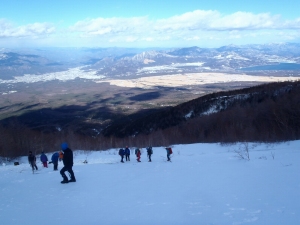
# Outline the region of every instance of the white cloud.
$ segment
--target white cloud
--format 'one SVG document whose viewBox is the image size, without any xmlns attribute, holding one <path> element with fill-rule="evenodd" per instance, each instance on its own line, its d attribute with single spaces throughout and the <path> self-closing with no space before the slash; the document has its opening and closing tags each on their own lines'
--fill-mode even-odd
<svg viewBox="0 0 300 225">
<path fill-rule="evenodd" d="M 47 35 L 55 32 L 55 27 L 49 23 L 37 23 L 29 24 L 22 26 L 13 26 L 13 24 L 6 20 L 1 19 L 3 20 L 0 20 L 0 37 L 18 37 L 16 38 L 23 37 L 36 37 L 44 35 Z"/>
<path fill-rule="evenodd" d="M 173 33 L 179 31 L 197 32 L 198 31 L 207 31 L 238 30 L 249 30 L 272 29 L 285 29 L 289 28 L 291 29 L 300 27 L 300 19 L 296 19 L 295 21 L 283 21 L 279 15 L 271 15 L 268 13 L 255 14 L 247 12 L 238 12 L 228 15 L 223 15 L 217 11 L 212 11 L 196 10 L 194 11 L 164 19 L 152 20 L 147 17 L 119 18 L 105 18 L 89 19 L 77 22 L 77 23 L 69 29 L 74 32 L 81 32 L 87 35 L 94 35 L 123 34 L 135 34 L 142 35 L 144 32 L 158 34 L 162 32 L 167 33 Z"/>
<path fill-rule="evenodd" d="M 107 46 L 114 44 L 114 46 L 127 46 L 131 43 L 134 47 L 134 43 L 146 46 L 150 44 L 154 46 L 189 45 L 195 45 L 203 43 L 207 44 L 218 40 L 220 44 L 227 44 L 234 40 L 242 39 L 246 37 L 248 42 L 252 38 L 252 43 L 270 40 L 273 41 L 290 41 L 299 38 L 300 18 L 293 20 L 285 20 L 279 15 L 273 15 L 269 13 L 262 13 L 256 14 L 249 12 L 237 12 L 230 14 L 224 14 L 215 10 L 197 10 L 183 14 L 161 19 L 152 19 L 148 16 L 142 17 L 118 18 L 119 17 L 105 18 L 90 18 L 76 22 L 72 27 L 60 29 L 56 28 L 51 23 L 36 23 L 20 26 L 16 26 L 6 20 L 0 19 L 0 38 L 16 38 L 23 37 L 35 39 L 40 38 L 39 43 L 46 43 L 41 41 L 47 37 L 47 42 L 51 43 L 50 38 L 55 43 L 75 44 L 78 46 L 98 45 Z M 282 36 L 277 34 L 278 31 L 283 32 Z M 69 39 L 73 41 L 65 41 Z"/>
<path fill-rule="evenodd" d="M 133 34 L 141 32 L 140 31 L 146 29 L 144 28 L 149 22 L 149 20 L 145 17 L 122 18 L 117 18 L 113 17 L 115 18 L 104 18 L 88 19 L 81 21 L 79 21 L 74 25 L 70 27 L 70 31 L 75 32 L 82 32 L 86 34 L 87 35 L 92 35 L 90 36 L 97 35 L 115 34 L 124 33 L 129 33 Z"/>
</svg>

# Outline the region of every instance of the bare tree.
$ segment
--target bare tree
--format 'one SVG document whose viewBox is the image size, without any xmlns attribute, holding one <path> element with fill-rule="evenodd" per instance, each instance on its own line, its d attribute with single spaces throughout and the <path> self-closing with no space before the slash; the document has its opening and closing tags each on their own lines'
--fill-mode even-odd
<svg viewBox="0 0 300 225">
<path fill-rule="evenodd" d="M 236 157 L 240 158 L 238 159 L 248 160 L 249 162 L 250 158 L 249 148 L 249 144 L 248 142 L 244 142 L 239 144 L 239 148 L 234 150 L 235 154 L 236 152 Z"/>
</svg>

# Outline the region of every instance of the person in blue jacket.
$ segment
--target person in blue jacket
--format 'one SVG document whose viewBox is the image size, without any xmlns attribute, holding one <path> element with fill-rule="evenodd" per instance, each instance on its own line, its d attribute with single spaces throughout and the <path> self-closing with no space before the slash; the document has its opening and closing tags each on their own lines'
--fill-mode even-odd
<svg viewBox="0 0 300 225">
<path fill-rule="evenodd" d="M 125 150 L 122 148 L 120 149 L 119 150 L 119 154 L 121 158 L 121 161 L 120 162 L 124 163 L 123 159 L 125 154 Z"/>
<path fill-rule="evenodd" d="M 54 166 L 54 169 L 55 171 L 58 170 L 58 166 L 59 154 L 60 153 L 56 152 L 52 155 L 51 159 Z"/>
<path fill-rule="evenodd" d="M 48 159 L 44 152 L 43 151 L 40 157 L 40 159 L 44 167 L 48 168 L 47 161 L 48 163 Z"/>
<path fill-rule="evenodd" d="M 125 151 L 125 155 L 126 161 L 130 161 L 130 148 L 129 150 L 128 146 L 126 146 Z"/>
<path fill-rule="evenodd" d="M 63 177 L 63 181 L 60 182 L 63 183 L 76 182 L 76 181 L 73 170 L 72 171 L 73 163 L 73 153 L 71 149 L 69 148 L 67 143 L 62 143 L 61 146 L 62 150 L 64 153 L 63 162 L 64 166 L 60 171 L 61 176 Z M 65 174 L 66 171 L 68 171 L 70 175 L 70 181 Z"/>
</svg>

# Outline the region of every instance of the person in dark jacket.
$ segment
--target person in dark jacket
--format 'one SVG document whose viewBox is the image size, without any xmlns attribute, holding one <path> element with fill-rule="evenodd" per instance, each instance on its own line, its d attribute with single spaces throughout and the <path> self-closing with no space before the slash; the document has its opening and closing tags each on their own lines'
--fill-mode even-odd
<svg viewBox="0 0 300 225">
<path fill-rule="evenodd" d="M 130 161 L 130 148 L 129 150 L 128 146 L 126 146 L 125 151 L 125 155 L 126 161 Z"/>
<path fill-rule="evenodd" d="M 41 162 L 42 162 L 44 167 L 48 168 L 47 161 L 48 163 L 48 158 L 47 157 L 44 153 L 43 151 L 40 157 Z"/>
<path fill-rule="evenodd" d="M 147 149 L 147 155 L 150 163 L 151 162 L 153 162 L 151 160 L 151 156 L 153 153 L 152 147 L 150 145 Z"/>
<path fill-rule="evenodd" d="M 36 164 L 36 158 L 34 154 L 33 155 L 32 151 L 29 151 L 28 160 L 28 161 L 31 166 L 33 171 L 34 169 L 37 170 L 38 170 L 38 168 Z"/>
<path fill-rule="evenodd" d="M 167 147 L 165 148 L 167 152 L 167 161 L 171 161 L 170 155 L 172 154 L 172 148 L 171 147 Z"/>
<path fill-rule="evenodd" d="M 123 159 L 125 154 L 125 150 L 122 148 L 120 149 L 119 150 L 119 154 L 121 158 L 121 161 L 120 162 L 124 163 Z"/>
<path fill-rule="evenodd" d="M 63 181 L 61 181 L 61 183 L 76 182 L 76 181 L 73 170 L 72 171 L 73 163 L 73 153 L 71 149 L 69 148 L 67 143 L 62 143 L 61 146 L 63 153 L 64 151 L 63 162 L 64 166 L 60 171 L 61 176 L 63 177 Z M 70 175 L 70 181 L 65 174 L 66 171 L 68 171 Z"/>
<path fill-rule="evenodd" d="M 54 169 L 55 171 L 58 170 L 58 164 L 59 154 L 60 153 L 56 152 L 52 155 L 51 159 L 54 166 Z"/>
</svg>

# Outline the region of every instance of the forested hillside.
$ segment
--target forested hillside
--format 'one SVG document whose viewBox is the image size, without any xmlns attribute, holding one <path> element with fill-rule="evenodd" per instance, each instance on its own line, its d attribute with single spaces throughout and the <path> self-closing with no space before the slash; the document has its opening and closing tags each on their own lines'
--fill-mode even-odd
<svg viewBox="0 0 300 225">
<path fill-rule="evenodd" d="M 296 82 L 286 82 L 265 84 L 249 88 L 231 91 L 214 93 L 204 96 L 174 107 L 162 110 L 158 112 L 128 123 L 117 122 L 103 131 L 104 134 L 108 136 L 112 135 L 122 137 L 133 135 L 150 134 L 155 131 L 162 130 L 170 135 L 181 134 L 173 140 L 182 140 L 183 136 L 189 140 L 205 142 L 216 142 L 223 141 L 227 142 L 244 141 L 276 141 L 288 139 L 295 139 L 299 138 L 300 118 L 300 81 Z"/>
<path fill-rule="evenodd" d="M 226 143 L 243 141 L 274 142 L 300 139 L 300 81 L 294 82 L 271 83 L 243 89 L 224 92 L 213 93 L 176 106 L 157 110 L 146 114 L 131 115 L 126 119 L 117 120 L 98 134 L 92 136 L 79 134 L 70 128 L 54 132 L 43 132 L 29 128 L 16 119 L 7 124 L 0 126 L 0 156 L 11 158 L 26 154 L 30 149 L 36 152 L 45 151 L 52 151 L 59 148 L 61 141 L 67 141 L 74 149 L 98 150 L 112 148 L 118 148 L 126 145 L 144 147 L 148 145 L 157 146 L 164 146 L 172 144 L 177 144 L 203 142 L 222 142 Z"/>
</svg>

